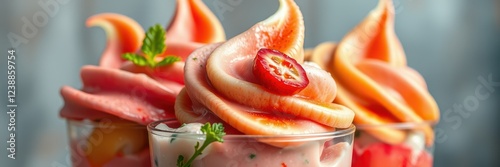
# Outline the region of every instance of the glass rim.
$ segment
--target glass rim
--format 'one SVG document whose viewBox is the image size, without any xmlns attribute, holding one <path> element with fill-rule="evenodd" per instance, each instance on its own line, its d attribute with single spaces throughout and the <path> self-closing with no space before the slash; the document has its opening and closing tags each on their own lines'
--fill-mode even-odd
<svg viewBox="0 0 500 167">
<path fill-rule="evenodd" d="M 356 125 L 352 124 L 347 128 L 335 128 L 335 131 L 324 132 L 320 133 L 296 134 L 290 134 L 268 135 L 257 135 L 235 134 L 228 134 L 224 136 L 224 140 L 237 140 L 256 139 L 260 140 L 271 139 L 276 140 L 274 139 L 279 139 L 289 141 L 297 141 L 297 139 L 304 140 L 304 141 L 311 140 L 317 140 L 326 138 L 330 139 L 335 138 L 339 138 L 351 135 L 353 135 L 356 129 Z M 175 119 L 167 119 L 153 122 L 147 125 L 148 133 L 151 134 L 160 136 L 165 137 L 173 137 L 170 135 L 166 135 L 161 133 L 166 133 L 175 134 L 175 138 L 204 138 L 205 134 L 198 134 L 182 132 L 175 132 L 156 128 L 156 125 L 163 123 L 170 124 L 179 122 Z"/>
<path fill-rule="evenodd" d="M 358 130 L 362 130 L 378 128 L 384 128 L 403 129 L 409 129 L 424 126 L 433 126 L 437 125 L 439 121 L 423 121 L 421 122 L 397 122 L 378 124 L 355 124 L 355 125 Z"/>
<path fill-rule="evenodd" d="M 128 120 L 120 119 L 114 119 L 104 118 L 99 120 L 81 119 L 65 119 L 68 124 L 79 126 L 95 127 L 108 128 L 112 127 L 115 128 L 146 128 L 146 125 L 144 125 L 134 122 Z M 107 121 L 108 122 L 103 122 L 103 121 Z"/>
</svg>

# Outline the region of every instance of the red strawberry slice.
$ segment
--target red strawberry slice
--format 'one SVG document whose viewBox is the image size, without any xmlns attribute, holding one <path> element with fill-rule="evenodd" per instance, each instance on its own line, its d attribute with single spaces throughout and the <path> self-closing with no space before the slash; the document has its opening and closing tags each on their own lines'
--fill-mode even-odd
<svg viewBox="0 0 500 167">
<path fill-rule="evenodd" d="M 262 85 L 270 91 L 277 94 L 284 95 L 292 95 L 297 93 L 308 85 L 309 81 L 305 71 L 301 65 L 294 59 L 283 53 L 277 50 L 263 48 L 258 51 L 257 55 L 254 60 L 253 72 L 256 77 Z"/>
</svg>

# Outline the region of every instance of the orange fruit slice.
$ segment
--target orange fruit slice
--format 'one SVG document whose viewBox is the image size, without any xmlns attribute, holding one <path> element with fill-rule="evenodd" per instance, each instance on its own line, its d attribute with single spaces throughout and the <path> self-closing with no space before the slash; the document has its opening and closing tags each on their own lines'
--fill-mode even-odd
<svg viewBox="0 0 500 167">
<path fill-rule="evenodd" d="M 89 151 L 85 155 L 92 167 L 93 166 L 103 166 L 114 158 L 120 156 L 135 155 L 148 148 L 148 136 L 146 128 L 138 128 L 139 125 L 135 125 L 131 122 L 119 120 L 114 120 L 108 127 L 100 127 L 94 128 L 88 137 L 85 141 L 86 146 Z"/>
</svg>

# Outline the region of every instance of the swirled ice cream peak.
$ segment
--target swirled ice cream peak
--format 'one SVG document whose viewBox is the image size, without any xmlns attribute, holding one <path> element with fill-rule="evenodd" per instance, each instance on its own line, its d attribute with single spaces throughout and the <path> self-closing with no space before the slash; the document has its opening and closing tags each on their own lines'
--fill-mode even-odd
<svg viewBox="0 0 500 167">
<path fill-rule="evenodd" d="M 193 52 L 186 61 L 185 72 L 185 79 L 186 87 L 179 95 L 176 101 L 176 115 L 179 121 L 184 123 L 209 121 L 214 122 L 224 122 L 227 126 L 245 134 L 254 135 L 294 134 L 315 133 L 331 131 L 335 128 L 345 128 L 350 125 L 354 116 L 353 112 L 344 106 L 332 103 L 337 91 L 334 81 L 330 74 L 314 66 L 305 64 L 302 65 L 306 72 L 310 82 L 305 89 L 294 95 L 286 96 L 271 93 L 258 84 L 252 70 L 252 64 L 257 52 L 261 48 L 268 48 L 278 50 L 296 59 L 299 63 L 303 64 L 303 51 L 304 25 L 302 15 L 297 5 L 291 0 L 280 0 L 280 7 L 274 15 L 224 43 L 209 45 Z M 204 111 L 209 113 L 198 113 L 194 111 Z"/>
<path fill-rule="evenodd" d="M 87 21 L 87 26 L 100 26 L 105 30 L 107 38 L 107 45 L 101 57 L 99 66 L 86 66 L 81 69 L 81 76 L 83 84 L 81 91 L 65 85 L 60 91 L 65 101 L 65 105 L 61 110 L 61 116 L 70 119 L 89 119 L 93 120 L 105 117 L 118 117 L 143 124 L 158 120 L 174 117 L 173 107 L 176 96 L 184 86 L 184 78 L 183 71 L 185 58 L 194 50 L 206 44 L 225 41 L 225 34 L 220 23 L 201 0 L 178 0 L 176 13 L 168 27 L 165 43 L 167 49 L 157 58 L 162 58 L 168 55 L 179 56 L 182 60 L 166 66 L 152 68 L 145 66 L 136 65 L 121 56 L 125 53 L 133 53 L 142 54 L 140 50 L 144 36 L 144 31 L 138 23 L 124 15 L 109 13 L 100 14 L 90 17 Z"/>
<path fill-rule="evenodd" d="M 435 101 L 429 92 L 422 76 L 406 64 L 406 57 L 402 46 L 394 31 L 394 7 L 391 0 L 380 0 L 378 6 L 360 23 L 337 44 L 333 43 L 325 43 L 318 45 L 313 51 L 308 51 L 310 60 L 316 62 L 323 68 L 331 72 L 333 76 L 338 82 L 339 90 L 335 102 L 345 105 L 353 110 L 356 114 L 354 124 L 375 125 L 402 122 L 412 122 L 423 123 L 427 121 L 439 121 L 439 110 Z M 400 143 L 404 141 L 407 134 L 402 131 L 389 128 L 370 130 L 371 134 L 388 143 Z M 433 141 L 433 132 L 430 126 L 423 127 L 426 134 L 428 144 Z"/>
</svg>

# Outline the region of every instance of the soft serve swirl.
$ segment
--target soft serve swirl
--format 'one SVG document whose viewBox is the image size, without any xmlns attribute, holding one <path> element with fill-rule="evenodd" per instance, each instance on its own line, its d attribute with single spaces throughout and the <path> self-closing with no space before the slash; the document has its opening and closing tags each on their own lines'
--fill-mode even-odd
<svg viewBox="0 0 500 167">
<path fill-rule="evenodd" d="M 352 109 L 357 114 L 353 122 L 358 125 L 379 125 L 402 122 L 414 122 L 437 121 L 439 117 L 439 110 L 435 101 L 427 89 L 426 83 L 421 75 L 406 64 L 406 58 L 403 48 L 394 31 L 394 7 L 391 0 L 380 0 L 378 7 L 374 10 L 338 44 L 327 42 L 319 45 L 313 50 L 308 50 L 306 57 L 310 60 L 317 63 L 324 69 L 328 70 L 338 82 L 338 95 L 335 101 Z M 405 140 L 407 133 L 389 128 L 368 130 L 371 134 L 384 141 L 395 144 Z M 428 145 L 433 141 L 434 135 L 430 126 L 425 126 L 423 130 L 426 134 Z"/>
<path fill-rule="evenodd" d="M 291 0 L 280 0 L 280 7 L 276 13 L 267 19 L 255 25 L 251 28 L 226 42 L 206 46 L 195 51 L 186 59 L 185 74 L 185 89 L 181 91 L 176 101 L 176 115 L 179 121 L 183 123 L 208 121 L 213 122 L 224 122 L 235 130 L 248 135 L 304 134 L 331 131 L 335 128 L 345 128 L 351 125 L 354 115 L 352 111 L 344 106 L 332 103 L 335 98 L 337 90 L 335 82 L 329 73 L 309 64 L 303 64 L 303 51 L 304 25 L 302 15 L 297 5 Z M 252 71 L 252 61 L 260 48 L 268 48 L 278 50 L 296 59 L 306 70 L 309 80 L 309 84 L 304 90 L 292 96 L 282 96 L 268 92 L 262 86 L 257 83 Z"/>
<path fill-rule="evenodd" d="M 73 119 L 86 119 L 95 120 L 103 118 L 113 118 L 117 117 L 142 124 L 146 124 L 153 121 L 174 117 L 173 108 L 176 96 L 184 86 L 184 78 L 183 71 L 185 58 L 195 49 L 209 43 L 220 42 L 225 40 L 224 30 L 214 14 L 205 6 L 201 0 L 178 0 L 176 13 L 167 30 L 166 39 L 167 50 L 160 56 L 173 55 L 181 57 L 183 61 L 176 62 L 172 65 L 156 68 L 140 67 L 120 57 L 125 52 L 137 52 L 141 46 L 144 35 L 144 31 L 138 23 L 123 15 L 107 13 L 93 16 L 87 20 L 87 26 L 100 26 L 105 30 L 108 38 L 106 47 L 101 58 L 99 66 L 84 66 L 81 70 L 81 78 L 83 82 L 83 88 L 78 90 L 68 86 L 64 86 L 61 91 L 65 104 L 60 113 L 62 117 Z"/>
</svg>

